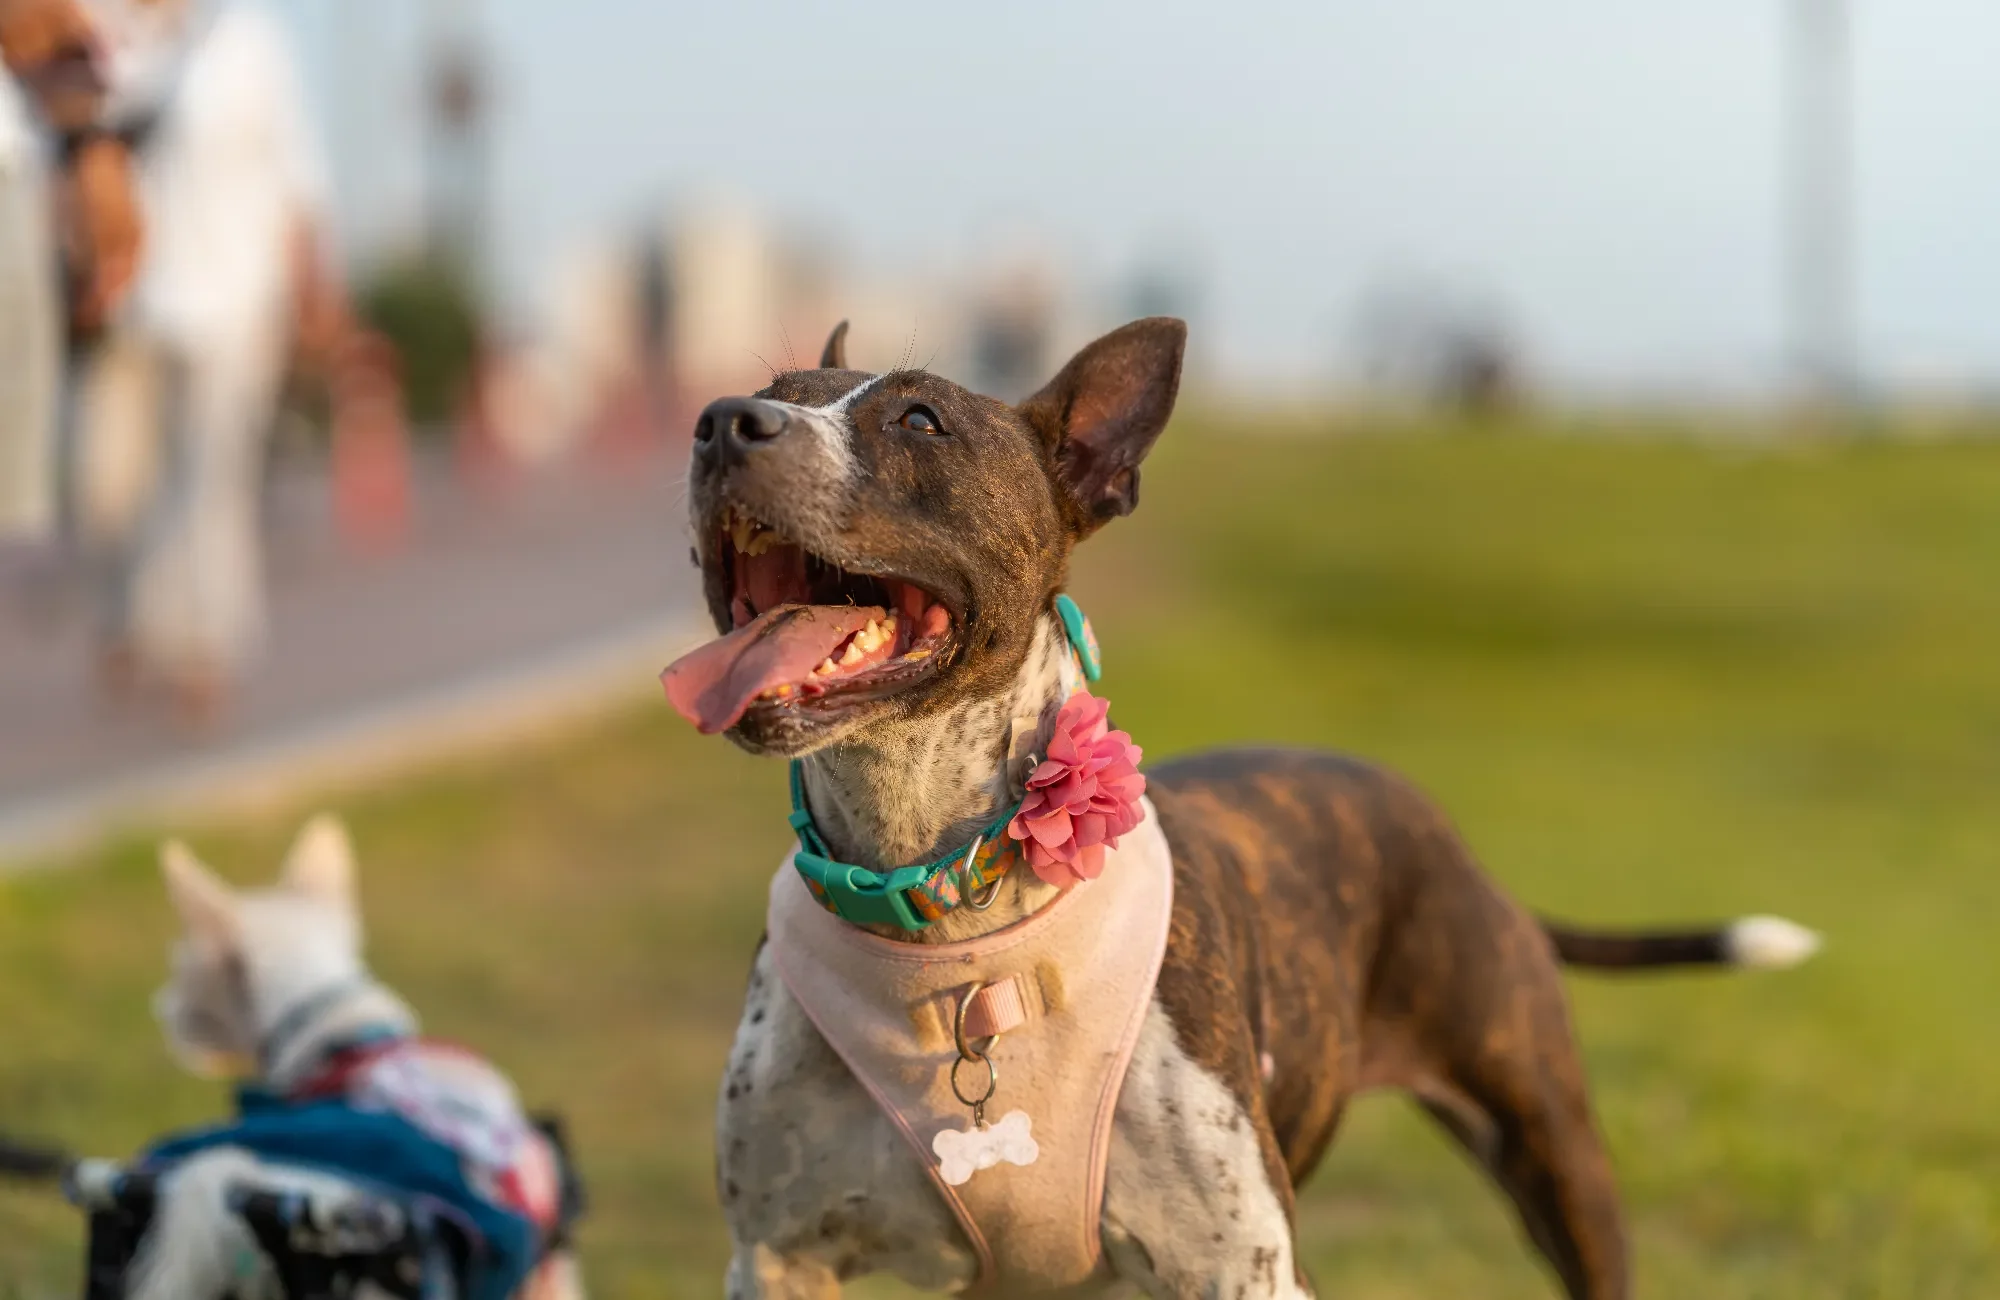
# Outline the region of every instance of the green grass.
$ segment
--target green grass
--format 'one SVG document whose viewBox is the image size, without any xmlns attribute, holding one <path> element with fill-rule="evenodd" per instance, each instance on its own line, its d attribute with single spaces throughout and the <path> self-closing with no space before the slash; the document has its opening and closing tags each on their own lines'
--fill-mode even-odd
<svg viewBox="0 0 2000 1300">
<path fill-rule="evenodd" d="M 2000 443 L 1782 445 L 1752 449 L 1648 439 L 1261 436 L 1188 422 L 1169 436 L 1146 476 L 1144 509 L 1085 548 L 1074 583 L 1104 640 L 1117 716 L 1155 756 L 1250 738 L 1332 745 L 1385 760 L 1432 790 L 1510 891 L 1541 909 L 1596 922 L 1629 922 L 1779 910 L 1827 931 L 1827 953 L 1792 975 L 1573 983 L 1594 1092 L 1629 1204 L 1642 1297 L 1756 1300 L 2000 1296 L 2000 606 Z M 658 705 L 576 736 L 342 800 L 357 832 L 376 966 L 445 1033 L 486 1047 L 530 1095 L 570 1113 L 598 1199 L 584 1239 L 598 1296 L 716 1295 L 726 1244 L 710 1188 L 710 1109 L 770 870 L 786 845 L 782 770 L 696 737 Z M 0 881 L 0 1127 L 114 1153 L 221 1106 L 218 1088 L 176 1075 L 146 1012 L 172 928 L 143 843 L 93 852 L 68 870 Z M 1496 1195 L 1405 1104 L 1363 1102 L 1301 1205 L 1304 1251 L 1325 1295 L 1355 1298 L 1552 1296 Z M 43 1195 L 0 1191 L 0 1294 L 75 1294 L 77 1222 Z M 294 822 L 287 816 L 196 830 L 197 847 L 239 880 L 271 871 Z"/>
</svg>

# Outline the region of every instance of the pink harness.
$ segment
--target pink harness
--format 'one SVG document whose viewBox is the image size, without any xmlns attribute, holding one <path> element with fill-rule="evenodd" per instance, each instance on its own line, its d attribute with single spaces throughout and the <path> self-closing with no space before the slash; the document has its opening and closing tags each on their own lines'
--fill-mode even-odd
<svg viewBox="0 0 2000 1300">
<path fill-rule="evenodd" d="M 883 939 L 840 920 L 817 903 L 788 857 L 771 884 L 768 927 L 775 968 L 793 997 L 916 1152 L 963 1227 L 980 1261 L 980 1284 L 1033 1292 L 1076 1285 L 1097 1273 L 1106 1158 L 1117 1099 L 1164 957 L 1172 908 L 1173 879 L 1169 850 L 1149 802 L 1141 801 L 1145 818 L 1105 854 L 1101 875 L 1073 884 L 1050 905 L 1013 926 L 962 944 L 924 945 Z M 987 1089 L 989 1059 L 993 1070 L 988 1129 L 975 1128 L 968 1102 Z"/>
</svg>

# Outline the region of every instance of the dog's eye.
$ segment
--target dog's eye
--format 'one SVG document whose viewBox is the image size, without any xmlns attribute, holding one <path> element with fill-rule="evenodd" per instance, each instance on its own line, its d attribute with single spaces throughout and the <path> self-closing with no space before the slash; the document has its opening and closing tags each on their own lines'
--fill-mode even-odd
<svg viewBox="0 0 2000 1300">
<path fill-rule="evenodd" d="M 898 423 L 904 429 L 929 435 L 939 435 L 944 432 L 935 415 L 928 407 L 919 405 L 912 407 L 903 414 Z"/>
</svg>

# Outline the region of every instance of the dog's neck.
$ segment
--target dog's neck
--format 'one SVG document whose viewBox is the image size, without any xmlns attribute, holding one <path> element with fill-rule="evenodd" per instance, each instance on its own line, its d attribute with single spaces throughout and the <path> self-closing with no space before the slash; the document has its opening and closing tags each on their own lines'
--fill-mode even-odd
<svg viewBox="0 0 2000 1300">
<path fill-rule="evenodd" d="M 995 695 L 963 702 L 936 715 L 874 729 L 866 739 L 839 743 L 808 757 L 804 763 L 806 796 L 819 833 L 837 859 L 880 870 L 933 859 L 967 844 L 1022 795 L 1030 753 L 1044 753 L 1065 693 L 1065 667 L 1070 651 L 1061 623 L 1053 614 L 1041 616 L 1022 667 L 1008 687 Z M 989 909 L 958 908 L 914 935 L 889 927 L 869 927 L 891 937 L 933 944 L 973 938 L 1026 917 L 1059 893 L 1023 867 L 1003 877 Z M 1034 736 L 1015 744 L 1015 719 L 1031 720 Z"/>
<path fill-rule="evenodd" d="M 268 1024 L 260 1024 L 260 1085 L 280 1093 L 289 1092 L 309 1080 L 341 1046 L 351 1044 L 357 1036 L 372 1030 L 387 1030 L 400 1037 L 415 1033 L 418 1021 L 412 1009 L 399 996 L 363 971 L 300 995 L 281 1006 L 273 1006 Z"/>
</svg>

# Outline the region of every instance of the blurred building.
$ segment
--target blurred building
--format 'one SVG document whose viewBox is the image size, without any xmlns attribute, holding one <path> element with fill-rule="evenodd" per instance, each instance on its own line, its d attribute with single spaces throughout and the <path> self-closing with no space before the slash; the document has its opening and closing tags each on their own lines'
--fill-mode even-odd
<svg viewBox="0 0 2000 1300">
<path fill-rule="evenodd" d="M 538 329 L 532 338 L 489 362 L 484 395 L 493 433 L 508 459 L 516 465 L 534 466 L 554 461 L 587 441 L 614 415 L 617 402 L 643 378 L 644 352 L 641 319 L 641 283 L 627 249 L 613 242 L 577 247 L 558 262 L 548 280 Z"/>
<path fill-rule="evenodd" d="M 838 317 L 833 271 L 825 255 L 783 238 L 750 209 L 734 202 L 708 201 L 671 216 L 658 246 L 663 265 L 662 342 L 669 350 L 663 364 L 677 390 L 690 401 L 751 390 L 767 383 L 773 371 L 815 363 L 826 332 Z"/>
<path fill-rule="evenodd" d="M 530 340 L 509 350 L 493 367 L 486 393 L 496 432 L 517 462 L 544 462 L 637 422 L 669 445 L 687 436 L 701 407 L 716 397 L 760 389 L 779 371 L 816 366 L 829 331 L 842 319 L 850 323 L 846 354 L 856 368 L 932 367 L 996 397 L 1018 401 L 1045 383 L 1069 354 L 1113 321 L 1092 314 L 1055 257 L 1013 250 L 961 268 L 881 274 L 842 260 L 818 230 L 783 226 L 738 201 L 710 199 L 685 204 L 640 225 L 637 235 L 576 246 L 558 260 L 543 287 Z M 1168 305 L 1163 281 L 1148 301 Z"/>
</svg>

